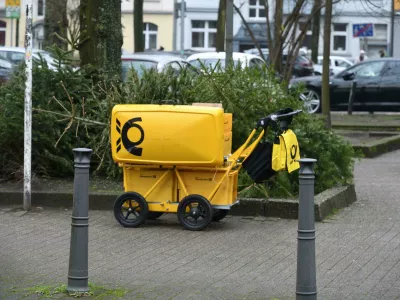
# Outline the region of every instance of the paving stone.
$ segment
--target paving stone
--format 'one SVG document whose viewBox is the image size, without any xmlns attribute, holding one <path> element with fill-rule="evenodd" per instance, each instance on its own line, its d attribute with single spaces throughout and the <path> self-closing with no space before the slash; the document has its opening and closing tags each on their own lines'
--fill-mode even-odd
<svg viewBox="0 0 400 300">
<path fill-rule="evenodd" d="M 124 228 L 116 222 L 111 211 L 89 211 L 89 280 L 97 285 L 113 286 L 118 285 L 131 291 L 123 299 L 295 299 L 297 243 L 297 220 L 288 220 L 276 218 L 229 216 L 220 222 L 211 224 L 205 231 L 191 232 L 183 229 L 175 215 L 163 215 L 159 220 L 149 222 L 138 228 Z M 356 163 L 355 180 L 358 202 L 342 210 L 327 222 L 316 223 L 316 254 L 318 299 L 347 299 L 348 300 L 396 299 L 400 297 L 400 189 L 399 181 L 400 150 Z M 19 299 L 21 295 L 6 293 L 10 287 L 31 287 L 40 284 L 65 284 L 67 280 L 71 226 L 71 211 L 44 208 L 29 212 L 22 217 L 16 217 L 16 208 L 0 207 L 0 299 Z"/>
</svg>

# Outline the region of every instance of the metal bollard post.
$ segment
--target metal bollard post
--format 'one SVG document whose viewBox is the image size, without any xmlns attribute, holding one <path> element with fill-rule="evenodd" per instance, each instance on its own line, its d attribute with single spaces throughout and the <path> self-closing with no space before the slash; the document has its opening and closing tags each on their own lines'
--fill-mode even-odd
<svg viewBox="0 0 400 300">
<path fill-rule="evenodd" d="M 68 285 L 66 290 L 69 292 L 86 292 L 89 290 L 88 283 L 88 230 L 89 222 L 88 224 L 89 192 L 89 173 L 90 161 L 92 150 L 85 148 L 78 148 L 73 149 L 74 155 L 74 165 L 75 169 L 74 182 L 73 209 L 72 215 L 71 230 L 70 255 L 69 260 Z"/>
<path fill-rule="evenodd" d="M 353 106 L 356 90 L 357 86 L 357 82 L 355 79 L 352 83 L 352 84 L 349 96 L 348 109 L 348 115 L 352 115 L 353 110 Z"/>
<path fill-rule="evenodd" d="M 315 246 L 315 227 L 314 204 L 314 177 L 313 167 L 316 161 L 316 159 L 304 158 L 299 160 L 300 164 L 299 181 L 300 186 L 299 197 L 298 230 L 297 268 L 296 295 L 296 300 L 310 299 L 317 300 L 316 277 Z"/>
</svg>

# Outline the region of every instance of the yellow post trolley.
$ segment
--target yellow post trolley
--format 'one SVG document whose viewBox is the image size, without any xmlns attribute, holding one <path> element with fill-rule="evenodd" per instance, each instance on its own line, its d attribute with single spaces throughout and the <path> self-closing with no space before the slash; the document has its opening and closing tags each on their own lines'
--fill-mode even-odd
<svg viewBox="0 0 400 300">
<path fill-rule="evenodd" d="M 237 203 L 238 174 L 244 162 L 259 144 L 269 123 L 279 121 L 288 124 L 293 116 L 301 112 L 290 110 L 271 115 L 260 120 L 243 145 L 231 155 L 232 135 L 232 115 L 224 113 L 223 108 L 217 107 L 178 105 L 147 105 L 125 104 L 115 106 L 112 111 L 111 130 L 111 144 L 113 160 L 123 168 L 124 187 L 125 193 L 117 198 L 114 205 L 114 215 L 118 222 L 125 227 L 136 227 L 142 224 L 148 219 L 156 219 L 164 213 L 177 213 L 179 222 L 188 230 L 203 230 L 212 220 L 217 221 L 225 217 L 231 207 Z M 255 135 L 259 127 L 263 128 L 256 138 Z"/>
</svg>

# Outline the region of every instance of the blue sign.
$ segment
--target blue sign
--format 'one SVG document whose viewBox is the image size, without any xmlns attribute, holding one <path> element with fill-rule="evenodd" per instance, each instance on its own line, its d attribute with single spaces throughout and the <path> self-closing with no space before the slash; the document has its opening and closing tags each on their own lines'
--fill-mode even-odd
<svg viewBox="0 0 400 300">
<path fill-rule="evenodd" d="M 373 28 L 374 28 L 373 24 L 353 24 L 353 37 L 372 37 L 374 32 Z"/>
</svg>

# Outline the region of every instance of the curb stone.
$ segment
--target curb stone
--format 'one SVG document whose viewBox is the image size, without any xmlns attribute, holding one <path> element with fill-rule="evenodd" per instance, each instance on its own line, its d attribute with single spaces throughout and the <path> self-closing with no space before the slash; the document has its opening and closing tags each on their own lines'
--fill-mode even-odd
<svg viewBox="0 0 400 300">
<path fill-rule="evenodd" d="M 372 158 L 388 152 L 394 151 L 400 149 L 400 135 L 395 135 L 389 137 L 383 138 L 373 142 L 361 145 L 356 144 L 352 146 L 355 150 L 359 150 L 363 153 L 366 158 Z"/>
<path fill-rule="evenodd" d="M 231 215 L 254 217 L 272 217 L 286 219 L 297 219 L 298 215 L 298 199 L 257 199 L 249 198 L 247 199 L 239 199 L 239 204 L 233 207 L 230 212 Z M 333 212 L 334 209 L 340 209 L 348 206 L 357 200 L 354 184 L 349 186 L 334 187 L 319 194 L 315 195 L 315 221 L 322 221 Z M 32 191 L 32 206 L 37 206 L 57 208 L 72 208 L 73 193 L 56 192 Z M 119 195 L 114 193 L 98 193 L 91 192 L 89 195 L 89 206 L 91 210 L 112 210 L 114 202 Z M 0 190 L 0 205 L 22 205 L 23 201 L 23 193 L 20 191 L 14 191 Z M 257 219 L 262 221 L 262 218 Z"/>
</svg>

